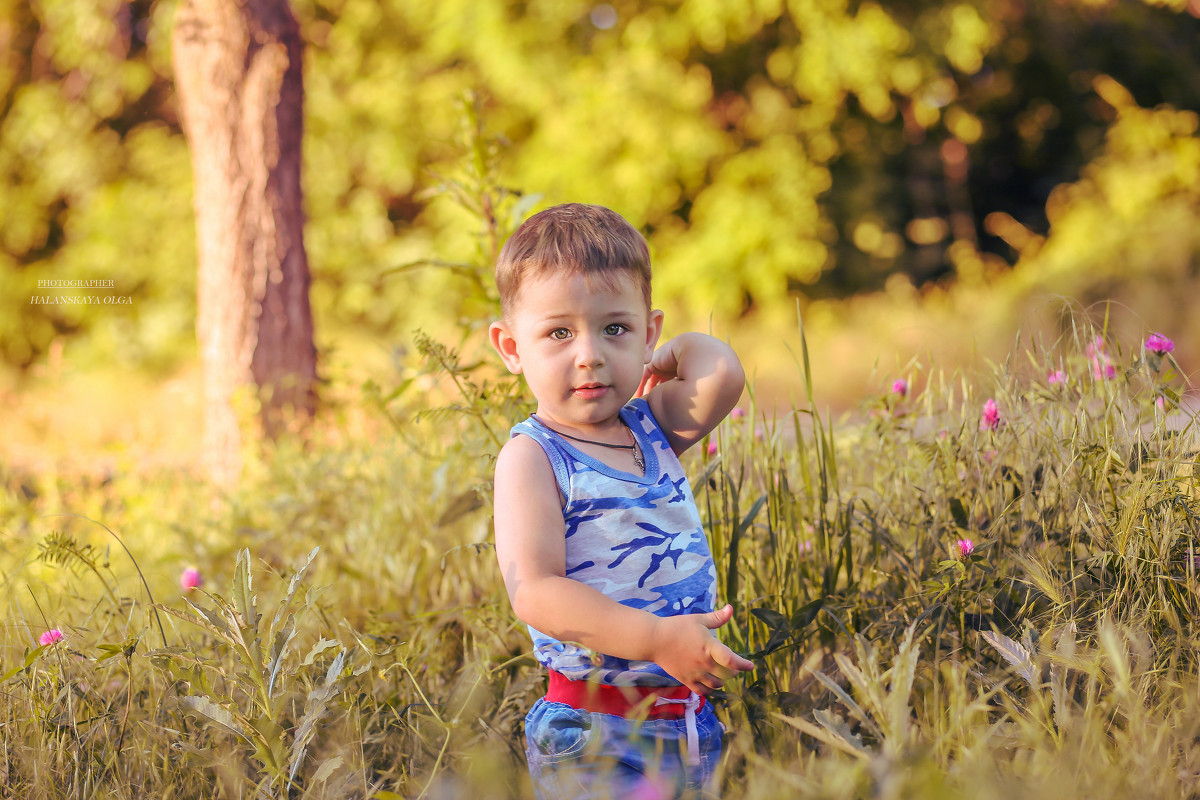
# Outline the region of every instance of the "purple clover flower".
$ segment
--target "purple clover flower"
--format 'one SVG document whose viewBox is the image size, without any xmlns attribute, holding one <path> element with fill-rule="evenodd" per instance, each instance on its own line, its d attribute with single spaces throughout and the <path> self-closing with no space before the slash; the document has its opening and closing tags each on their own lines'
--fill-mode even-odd
<svg viewBox="0 0 1200 800">
<path fill-rule="evenodd" d="M 64 639 L 65 635 L 60 629 L 54 628 L 44 632 L 38 637 L 39 645 L 46 646 L 54 644 Z"/>
<path fill-rule="evenodd" d="M 1001 415 L 997 404 L 994 398 L 989 398 L 984 404 L 980 424 L 980 428 L 986 430 L 995 430 L 1002 424 Z"/>
<path fill-rule="evenodd" d="M 203 577 L 197 568 L 193 567 L 187 567 L 181 574 L 180 581 L 181 589 L 186 593 L 191 591 L 203 585 Z"/>
<path fill-rule="evenodd" d="M 1145 349 L 1154 353 L 1161 357 L 1162 356 L 1173 351 L 1175 347 L 1174 342 L 1169 338 L 1157 333 L 1152 333 L 1145 341 Z"/>
<path fill-rule="evenodd" d="M 1105 350 L 1105 341 L 1103 337 L 1098 335 L 1088 346 L 1086 350 L 1091 365 L 1093 377 L 1097 380 L 1114 378 L 1116 374 L 1116 367 Z"/>
</svg>

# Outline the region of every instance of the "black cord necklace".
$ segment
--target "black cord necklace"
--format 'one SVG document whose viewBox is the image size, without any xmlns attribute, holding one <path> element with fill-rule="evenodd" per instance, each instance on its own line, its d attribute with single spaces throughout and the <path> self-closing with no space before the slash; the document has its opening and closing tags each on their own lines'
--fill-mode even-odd
<svg viewBox="0 0 1200 800">
<path fill-rule="evenodd" d="M 566 434 L 548 425 L 534 414 L 533 418 L 549 430 L 565 438 L 610 449 L 632 451 L 633 460 L 636 467 L 644 472 L 645 468 L 644 459 L 638 447 L 632 430 L 626 425 L 626 429 L 633 443 L 628 445 L 615 444 L 591 440 Z"/>
</svg>

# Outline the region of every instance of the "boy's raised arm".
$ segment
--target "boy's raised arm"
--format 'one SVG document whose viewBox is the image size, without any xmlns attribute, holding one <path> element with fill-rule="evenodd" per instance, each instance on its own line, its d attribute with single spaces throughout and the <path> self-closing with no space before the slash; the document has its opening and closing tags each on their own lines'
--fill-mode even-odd
<svg viewBox="0 0 1200 800">
<path fill-rule="evenodd" d="M 559 495 L 551 468 L 537 442 L 520 435 L 507 442 L 499 455 L 495 476 L 495 529 L 497 558 L 514 612 L 523 622 L 562 641 L 575 641 L 590 649 L 626 659 L 654 661 L 687 687 L 701 694 L 720 687 L 735 671 L 754 668 L 752 664 L 729 650 L 708 632 L 728 621 L 733 609 L 729 607 L 707 614 L 660 617 L 619 603 L 586 584 L 565 577 L 565 543 Z"/>
<path fill-rule="evenodd" d="M 656 419 L 664 431 L 676 454 L 681 454 L 709 433 L 735 406 L 745 386 L 745 373 L 734 351 L 725 343 L 709 335 L 693 332 L 675 337 L 658 348 L 647 367 L 637 395 L 645 396 Z"/>
</svg>

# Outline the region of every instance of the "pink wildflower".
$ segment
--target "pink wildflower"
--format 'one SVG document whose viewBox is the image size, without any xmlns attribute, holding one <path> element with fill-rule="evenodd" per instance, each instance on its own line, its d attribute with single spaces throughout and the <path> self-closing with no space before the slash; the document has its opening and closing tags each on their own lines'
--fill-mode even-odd
<svg viewBox="0 0 1200 800">
<path fill-rule="evenodd" d="M 981 456 L 984 461 L 990 464 L 995 460 L 998 454 L 997 449 L 987 449 L 981 452 Z"/>
<path fill-rule="evenodd" d="M 180 583 L 182 590 L 186 593 L 203 585 L 203 578 L 198 569 L 194 567 L 187 567 L 182 573 L 180 579 Z"/>
<path fill-rule="evenodd" d="M 1065 385 L 1068 380 L 1066 373 L 1062 370 L 1056 370 L 1049 373 L 1047 379 L 1048 385 Z"/>
<path fill-rule="evenodd" d="M 730 417 L 733 419 L 742 419 L 745 415 L 745 411 L 740 407 L 735 407 L 730 413 Z"/>
<path fill-rule="evenodd" d="M 1159 411 L 1165 412 L 1166 408 L 1166 398 L 1162 395 L 1158 395 L 1155 400 L 1155 405 Z"/>
<path fill-rule="evenodd" d="M 716 441 L 709 441 L 707 448 L 707 452 L 709 456 L 715 456 L 718 452 L 719 449 Z"/>
<path fill-rule="evenodd" d="M 964 539 L 956 541 L 953 548 L 956 559 L 965 559 L 973 553 L 975 546 L 972 540 L 968 539 Z"/>
<path fill-rule="evenodd" d="M 1092 369 L 1093 377 L 1098 380 L 1115 378 L 1116 368 L 1105 351 L 1105 343 L 1102 336 L 1097 336 L 1093 342 L 1088 345 L 1087 352 Z"/>
<path fill-rule="evenodd" d="M 892 387 L 892 392 L 898 395 L 902 398 L 907 395 L 909 387 L 908 381 L 902 377 L 893 382 Z"/>
<path fill-rule="evenodd" d="M 43 632 L 39 637 L 39 645 L 46 646 L 54 644 L 64 639 L 64 633 L 59 629 L 55 628 Z"/>
<path fill-rule="evenodd" d="M 1175 346 L 1173 341 L 1169 338 L 1157 333 L 1152 333 L 1145 341 L 1145 349 L 1162 356 L 1173 351 Z"/>
<path fill-rule="evenodd" d="M 813 543 L 810 541 L 801 541 L 798 547 L 798 550 L 801 555 L 807 555 L 812 553 L 813 549 Z"/>
<path fill-rule="evenodd" d="M 994 430 L 1001 425 L 1001 417 L 998 406 L 994 398 L 990 398 L 984 403 L 980 426 L 981 429 Z"/>
<path fill-rule="evenodd" d="M 1092 369 L 1093 377 L 1097 379 L 1113 379 L 1116 374 L 1116 368 L 1106 354 L 1101 354 L 1096 358 L 1092 360 Z"/>
</svg>

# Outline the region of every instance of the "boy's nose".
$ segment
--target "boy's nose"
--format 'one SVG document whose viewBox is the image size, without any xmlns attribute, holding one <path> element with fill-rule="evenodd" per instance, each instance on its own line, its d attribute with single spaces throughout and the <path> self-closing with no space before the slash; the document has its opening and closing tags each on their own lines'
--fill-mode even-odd
<svg viewBox="0 0 1200 800">
<path fill-rule="evenodd" d="M 602 365 L 604 361 L 603 351 L 601 345 L 594 337 L 586 336 L 580 336 L 577 340 L 577 345 L 575 354 L 578 367 L 593 367 Z"/>
</svg>

